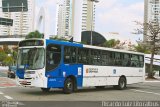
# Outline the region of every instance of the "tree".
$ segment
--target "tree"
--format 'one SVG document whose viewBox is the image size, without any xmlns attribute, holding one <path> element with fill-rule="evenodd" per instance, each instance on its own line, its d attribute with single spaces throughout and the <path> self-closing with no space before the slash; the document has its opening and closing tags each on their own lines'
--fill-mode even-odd
<svg viewBox="0 0 160 107">
<path fill-rule="evenodd" d="M 134 49 L 138 52 L 145 53 L 146 54 L 150 54 L 151 52 L 149 48 L 147 48 L 147 46 L 140 44 L 136 45 L 138 46 L 134 46 Z"/>
<path fill-rule="evenodd" d="M 111 39 L 110 40 L 106 40 L 106 41 L 102 46 L 110 48 L 115 48 L 118 44 L 119 46 L 120 41 L 119 40 Z"/>
<path fill-rule="evenodd" d="M 3 61 L 4 64 L 7 65 L 12 65 L 14 63 L 14 59 L 10 56 L 7 56 Z"/>
<path fill-rule="evenodd" d="M 0 52 L 4 51 L 3 50 L 2 46 L 1 48 L 0 46 Z"/>
<path fill-rule="evenodd" d="M 4 62 L 3 61 L 7 56 L 7 55 L 4 51 L 0 51 L 0 62 Z"/>
<path fill-rule="evenodd" d="M 31 38 L 43 38 L 44 34 L 43 34 L 36 30 L 37 31 L 31 32 L 26 36 L 26 39 Z"/>
<path fill-rule="evenodd" d="M 148 76 L 150 78 L 154 78 L 153 65 L 154 55 L 159 48 L 158 43 L 160 40 L 159 36 L 160 30 L 160 28 L 158 20 L 157 21 L 153 21 L 146 23 L 141 23 L 137 21 L 135 21 L 136 24 L 140 26 L 141 27 L 134 30 L 136 31 L 135 34 L 144 34 L 147 38 L 148 40 L 145 42 L 150 45 L 151 55 L 150 64 Z"/>
<path fill-rule="evenodd" d="M 62 37 L 57 35 L 55 36 L 50 38 L 50 39 L 62 41 L 70 41 L 70 38 Z"/>
<path fill-rule="evenodd" d="M 59 40 L 58 36 L 57 35 L 53 37 L 51 37 L 51 39 L 58 40 Z"/>
<path fill-rule="evenodd" d="M 3 51 L 7 54 L 11 54 L 11 49 L 9 49 L 8 45 L 3 45 Z"/>
<path fill-rule="evenodd" d="M 18 55 L 17 51 L 13 51 L 12 53 L 12 57 L 14 61 L 14 65 L 16 63 L 17 57 L 17 53 Z"/>
</svg>

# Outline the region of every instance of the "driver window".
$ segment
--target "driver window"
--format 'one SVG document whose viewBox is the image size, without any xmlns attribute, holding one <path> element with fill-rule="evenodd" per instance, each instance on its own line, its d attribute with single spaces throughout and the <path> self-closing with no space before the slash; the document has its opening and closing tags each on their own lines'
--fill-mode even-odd
<svg viewBox="0 0 160 107">
<path fill-rule="evenodd" d="M 46 71 L 50 71 L 55 69 L 60 63 L 61 59 L 61 47 L 58 45 L 49 45 L 47 46 L 46 57 Z"/>
</svg>

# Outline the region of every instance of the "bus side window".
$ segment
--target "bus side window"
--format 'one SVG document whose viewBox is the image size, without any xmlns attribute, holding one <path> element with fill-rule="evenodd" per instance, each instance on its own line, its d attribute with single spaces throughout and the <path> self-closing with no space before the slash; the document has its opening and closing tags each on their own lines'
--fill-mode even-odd
<svg viewBox="0 0 160 107">
<path fill-rule="evenodd" d="M 91 50 L 91 58 L 92 56 L 91 63 L 93 65 L 101 65 L 102 64 L 101 61 L 101 51 L 99 50 Z"/>
<path fill-rule="evenodd" d="M 76 56 L 77 52 L 76 54 L 76 48 L 75 47 L 71 47 L 65 46 L 64 49 L 64 63 L 76 63 Z"/>
<path fill-rule="evenodd" d="M 64 50 L 64 63 L 70 63 L 70 48 L 69 47 L 65 47 Z"/>
<path fill-rule="evenodd" d="M 48 51 L 47 54 L 47 63 L 51 65 L 53 65 L 54 64 L 53 53 Z"/>
<path fill-rule="evenodd" d="M 102 62 L 103 67 L 104 66 L 109 65 L 109 52 L 105 51 L 102 51 L 102 58 L 101 56 Z"/>
<path fill-rule="evenodd" d="M 59 63 L 60 65 L 61 57 L 61 46 L 57 45 L 51 45 L 53 44 L 49 45 L 48 44 L 46 51 L 46 71 L 50 71 L 54 69 L 58 66 Z"/>
<path fill-rule="evenodd" d="M 144 57 L 143 56 L 139 56 L 139 59 L 140 67 L 143 67 L 144 65 Z"/>
<path fill-rule="evenodd" d="M 86 48 L 81 49 L 83 48 L 78 48 L 78 63 L 87 64 L 89 64 L 89 49 L 84 49 Z"/>
<path fill-rule="evenodd" d="M 119 66 L 123 65 L 121 63 L 121 54 L 119 53 L 115 53 L 115 65 Z"/>
<path fill-rule="evenodd" d="M 76 48 L 72 48 L 71 51 L 71 59 L 72 63 L 76 63 Z"/>
<path fill-rule="evenodd" d="M 115 53 L 113 52 L 109 52 L 109 65 L 111 66 L 115 65 Z"/>
<path fill-rule="evenodd" d="M 128 54 L 124 54 L 123 57 L 122 65 L 126 67 L 130 67 L 130 55 Z"/>
<path fill-rule="evenodd" d="M 139 67 L 139 62 L 138 55 L 132 55 L 131 58 L 131 66 L 134 67 Z"/>
</svg>

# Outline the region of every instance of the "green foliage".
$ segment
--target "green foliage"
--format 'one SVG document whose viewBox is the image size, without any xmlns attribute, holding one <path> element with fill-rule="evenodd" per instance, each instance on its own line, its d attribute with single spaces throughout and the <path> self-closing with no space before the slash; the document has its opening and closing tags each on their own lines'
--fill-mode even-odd
<svg viewBox="0 0 160 107">
<path fill-rule="evenodd" d="M 87 44 L 87 42 L 83 41 L 79 43 L 84 44 L 88 45 Z"/>
<path fill-rule="evenodd" d="M 26 37 L 26 39 L 33 38 L 43 38 L 44 35 L 42 34 L 38 31 L 33 31 L 35 32 L 30 32 Z"/>
<path fill-rule="evenodd" d="M 3 45 L 3 48 L 0 48 L 0 62 L 4 65 L 8 66 L 9 65 L 15 64 L 16 60 L 17 60 L 17 51 L 13 50 L 12 52 L 11 49 L 9 49 L 7 45 Z M 9 55 L 10 55 L 10 56 L 9 57 Z"/>
<path fill-rule="evenodd" d="M 106 41 L 102 46 L 110 48 L 113 48 L 119 44 L 121 42 L 118 40 L 112 39 L 110 40 L 106 40 Z"/>
<path fill-rule="evenodd" d="M 150 49 L 149 49 L 145 46 L 138 44 L 139 45 L 135 46 L 134 47 L 137 52 L 141 52 L 146 54 L 150 54 L 151 53 Z"/>
<path fill-rule="evenodd" d="M 135 31 L 136 31 L 135 34 L 142 34 L 149 40 L 144 41 L 144 43 L 148 43 L 146 44 L 150 45 L 150 50 L 151 56 L 150 65 L 149 69 L 148 78 L 153 78 L 154 76 L 153 64 L 154 60 L 154 56 L 159 49 L 159 45 L 156 44 L 159 44 L 160 39 L 157 37 L 159 37 L 160 29 L 160 25 L 158 21 L 158 18 L 155 22 L 154 20 L 147 22 L 143 23 L 136 21 L 135 21 L 138 26 L 139 24 L 139 28 L 136 28 Z"/>
<path fill-rule="evenodd" d="M 17 54 L 19 54 L 15 51 L 14 50 L 12 54 L 14 59 L 15 61 L 17 58 Z"/>
<path fill-rule="evenodd" d="M 59 40 L 57 39 L 59 39 L 58 36 L 53 37 L 51 39 Z"/>
<path fill-rule="evenodd" d="M 67 39 L 62 37 L 62 38 L 57 35 L 55 37 L 51 37 L 50 39 L 62 41 L 69 41 Z"/>
<path fill-rule="evenodd" d="M 17 51 L 13 51 L 12 53 L 12 57 L 14 61 L 14 64 L 16 64 L 17 56 L 18 55 Z"/>
<path fill-rule="evenodd" d="M 12 65 L 14 63 L 14 59 L 10 56 L 7 56 L 3 61 L 4 64 L 7 65 Z"/>
<path fill-rule="evenodd" d="M 4 51 L 0 51 L 0 62 L 4 62 L 3 61 L 7 56 L 7 55 Z"/>
<path fill-rule="evenodd" d="M 8 47 L 8 45 L 3 45 L 3 51 L 7 54 L 11 54 L 11 51 Z"/>
</svg>

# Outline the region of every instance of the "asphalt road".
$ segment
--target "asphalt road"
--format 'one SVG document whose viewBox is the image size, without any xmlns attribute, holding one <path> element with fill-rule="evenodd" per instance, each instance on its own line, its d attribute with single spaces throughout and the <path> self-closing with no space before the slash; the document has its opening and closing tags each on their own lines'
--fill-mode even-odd
<svg viewBox="0 0 160 107">
<path fill-rule="evenodd" d="M 114 88 L 110 87 L 109 86 L 104 89 L 97 89 L 93 88 L 81 89 L 74 93 L 70 94 L 64 94 L 61 89 L 53 89 L 48 93 L 44 93 L 38 88 L 29 88 L 17 86 L 13 87 L 6 87 L 0 88 L 0 92 L 5 93 L 2 95 L 8 95 L 12 97 L 12 99 L 16 100 L 17 101 L 155 101 L 160 100 L 160 83 L 142 83 L 144 84 L 139 84 L 129 85 L 127 89 L 125 90 L 115 90 Z"/>
<path fill-rule="evenodd" d="M 55 105 L 54 107 L 61 105 L 65 106 L 67 102 L 68 105 L 64 107 L 73 107 L 70 105 L 73 105 L 79 107 L 80 105 L 84 105 L 81 107 L 96 107 L 102 105 L 102 101 L 160 101 L 160 82 L 148 82 L 150 83 L 137 84 L 129 85 L 127 89 L 125 90 L 115 90 L 114 88 L 110 87 L 109 86 L 104 89 L 99 90 L 94 88 L 86 89 L 81 89 L 74 93 L 70 94 L 63 94 L 62 90 L 58 89 L 53 89 L 48 93 L 44 93 L 38 88 L 28 88 L 19 86 L 13 87 L 6 87 L 0 88 L 0 101 L 15 101 L 19 103 L 20 107 L 26 105 L 28 107 L 36 106 L 43 107 L 52 107 L 51 105 Z"/>
<path fill-rule="evenodd" d="M 58 107 L 101 107 L 103 106 L 102 101 L 160 101 L 160 82 L 145 82 L 140 84 L 136 84 L 128 85 L 128 88 L 125 90 L 115 90 L 112 86 L 108 86 L 104 89 L 88 88 L 83 89 L 79 89 L 77 92 L 70 94 L 63 94 L 62 90 L 60 89 L 53 89 L 48 93 L 43 93 L 40 88 L 29 88 L 23 87 L 16 85 L 15 79 L 10 79 L 6 77 L 0 77 L 0 81 L 8 84 L 10 85 L 0 85 L 0 106 L 5 107 L 11 107 L 11 106 L 4 106 L 2 105 L 12 104 L 12 106 L 12 107 Z M 160 105 L 159 103 L 159 105 L 154 107 L 159 107 Z M 13 106 L 13 105 L 15 105 L 17 106 Z"/>
</svg>

